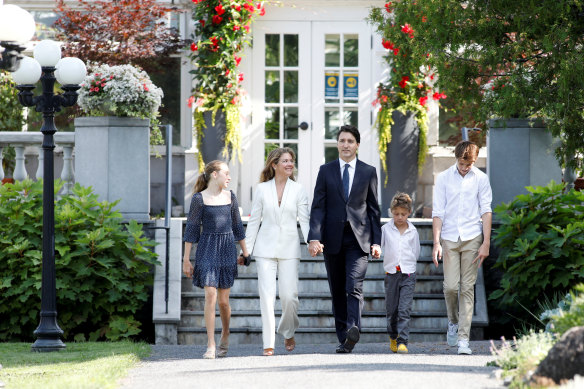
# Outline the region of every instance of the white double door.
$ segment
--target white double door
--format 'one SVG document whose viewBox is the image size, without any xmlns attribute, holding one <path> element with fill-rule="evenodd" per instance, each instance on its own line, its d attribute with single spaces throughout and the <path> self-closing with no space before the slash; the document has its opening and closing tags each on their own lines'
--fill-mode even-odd
<svg viewBox="0 0 584 389">
<path fill-rule="evenodd" d="M 291 22 L 258 22 L 254 24 L 252 60 L 252 86 L 251 91 L 252 117 L 249 141 L 253 154 L 246 157 L 254 177 L 258 175 L 270 150 L 284 146 L 292 148 L 297 154 L 298 181 L 305 187 L 311 198 L 319 166 L 338 157 L 336 146 L 336 134 L 340 125 L 351 124 L 359 128 L 361 135 L 359 158 L 371 164 L 378 165 L 378 156 L 374 134 L 372 130 L 373 110 L 371 103 L 374 99 L 376 80 L 372 75 L 371 31 L 365 22 L 337 22 L 295 21 Z"/>
</svg>

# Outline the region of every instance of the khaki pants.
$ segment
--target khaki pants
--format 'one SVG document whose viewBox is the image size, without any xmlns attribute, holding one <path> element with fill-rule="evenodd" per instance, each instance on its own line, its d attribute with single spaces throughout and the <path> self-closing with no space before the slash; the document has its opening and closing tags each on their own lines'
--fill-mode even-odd
<svg viewBox="0 0 584 389">
<path fill-rule="evenodd" d="M 441 244 L 443 249 L 443 262 L 444 280 L 443 289 L 446 303 L 448 318 L 453 324 L 458 324 L 458 340 L 469 340 L 472 319 L 474 308 L 474 287 L 477 277 L 479 261 L 473 262 L 483 241 L 483 234 L 480 235 L 468 241 L 462 241 L 454 242 L 446 240 L 441 240 Z"/>
</svg>

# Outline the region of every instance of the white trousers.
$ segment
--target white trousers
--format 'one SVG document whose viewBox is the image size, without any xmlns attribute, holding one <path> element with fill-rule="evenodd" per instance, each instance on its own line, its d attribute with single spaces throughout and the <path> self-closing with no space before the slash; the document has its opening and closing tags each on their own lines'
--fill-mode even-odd
<svg viewBox="0 0 584 389">
<path fill-rule="evenodd" d="M 274 348 L 275 340 L 275 318 L 274 309 L 276 294 L 276 275 L 278 278 L 278 282 L 279 296 L 282 308 L 282 313 L 278 327 L 277 332 L 286 339 L 292 338 L 296 330 L 299 326 L 298 311 L 298 271 L 299 259 L 288 259 L 266 258 L 256 257 L 256 262 L 258 277 L 258 288 L 260 299 L 260 303 L 262 323 L 263 343 L 264 349 L 269 348 Z"/>
</svg>

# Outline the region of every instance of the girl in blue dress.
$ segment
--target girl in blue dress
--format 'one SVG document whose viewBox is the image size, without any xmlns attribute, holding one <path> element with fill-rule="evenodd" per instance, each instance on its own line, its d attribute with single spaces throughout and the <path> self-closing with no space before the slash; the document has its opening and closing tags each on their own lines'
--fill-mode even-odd
<svg viewBox="0 0 584 389">
<path fill-rule="evenodd" d="M 226 356 L 228 349 L 229 326 L 231 311 L 229 300 L 230 289 L 233 285 L 237 272 L 238 257 L 235 242 L 238 241 L 245 257 L 249 255 L 245 245 L 245 234 L 241 219 L 237 200 L 233 192 L 226 190 L 231 178 L 227 164 L 221 161 L 216 160 L 208 163 L 196 182 L 190 208 L 184 237 L 185 245 L 183 261 L 183 271 L 186 276 L 193 279 L 193 285 L 205 289 L 205 302 L 204 317 L 208 338 L 207 349 L 202 358 L 209 359 Z M 216 352 L 215 336 L 215 303 L 218 302 L 222 326 L 221 340 Z M 194 268 L 190 261 L 190 253 L 193 243 L 198 243 L 196 251 Z M 241 258 L 238 264 L 243 264 Z"/>
</svg>

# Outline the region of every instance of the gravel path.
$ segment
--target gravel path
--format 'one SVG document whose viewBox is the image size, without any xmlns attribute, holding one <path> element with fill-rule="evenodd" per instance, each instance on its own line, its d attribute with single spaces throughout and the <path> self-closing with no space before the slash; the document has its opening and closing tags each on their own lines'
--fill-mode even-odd
<svg viewBox="0 0 584 389">
<path fill-rule="evenodd" d="M 206 347 L 200 346 L 153 346 L 153 355 L 139 364 L 120 384 L 123 389 L 241 388 L 324 388 L 414 388 L 418 389 L 433 388 L 501 388 L 504 384 L 493 376 L 494 368 L 485 365 L 494 359 L 491 355 L 488 341 L 472 341 L 471 346 L 474 355 L 456 355 L 456 347 L 449 347 L 444 343 L 410 343 L 408 355 L 391 354 L 388 344 L 358 344 L 352 354 L 334 354 L 335 344 L 298 345 L 292 353 L 286 352 L 282 344 L 276 347 L 276 355 L 272 357 L 261 357 L 261 345 L 240 345 L 231 347 L 227 358 L 208 360 L 201 359 Z"/>
</svg>

